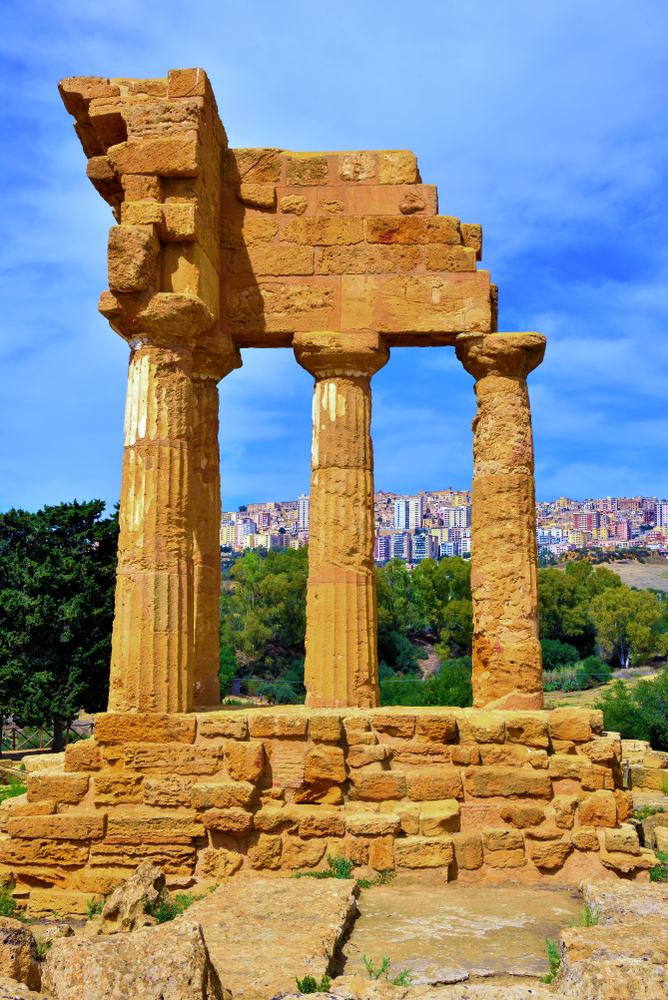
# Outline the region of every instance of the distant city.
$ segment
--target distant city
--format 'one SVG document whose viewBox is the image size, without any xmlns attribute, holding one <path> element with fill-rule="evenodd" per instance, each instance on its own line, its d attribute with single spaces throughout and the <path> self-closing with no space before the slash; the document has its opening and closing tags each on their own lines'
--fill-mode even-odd
<svg viewBox="0 0 668 1000">
<path fill-rule="evenodd" d="M 668 535 L 668 501 L 653 496 L 588 498 L 580 501 L 562 497 L 553 501 L 536 502 L 538 553 L 558 555 L 569 550 L 588 548 L 620 549 L 640 546 L 665 552 Z M 374 556 L 377 563 L 384 563 L 396 558 L 415 564 L 423 559 L 459 556 L 469 558 L 471 549 L 471 491 L 448 489 L 440 491 L 403 495 L 380 491 L 374 497 L 376 534 Z M 247 549 L 299 548 L 309 541 L 310 498 L 302 494 L 297 500 L 250 503 L 238 511 L 223 511 L 220 538 L 223 551 L 240 553 Z"/>
</svg>

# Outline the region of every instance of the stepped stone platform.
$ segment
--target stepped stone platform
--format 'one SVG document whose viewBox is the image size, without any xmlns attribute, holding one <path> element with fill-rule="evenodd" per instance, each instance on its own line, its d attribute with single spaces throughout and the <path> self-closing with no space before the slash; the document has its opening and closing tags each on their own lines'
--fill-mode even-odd
<svg viewBox="0 0 668 1000">
<path fill-rule="evenodd" d="M 53 913 L 85 916 L 88 899 L 108 893 L 133 872 L 140 860 L 149 859 L 164 870 L 173 889 L 217 882 L 241 872 L 286 873 L 327 867 L 327 856 L 346 856 L 358 870 L 441 869 L 445 878 L 478 881 L 553 879 L 575 884 L 582 878 L 622 877 L 647 881 L 656 856 L 640 847 L 635 828 L 626 822 L 632 809 L 632 792 L 624 790 L 619 735 L 604 732 L 601 712 L 581 709 L 491 711 L 447 708 L 309 709 L 300 706 L 242 711 L 226 710 L 185 714 L 107 713 L 96 717 L 96 738 L 68 746 L 62 767 L 29 773 L 27 796 L 3 802 L 0 811 L 0 877 L 15 879 L 15 893 L 33 919 Z"/>
</svg>

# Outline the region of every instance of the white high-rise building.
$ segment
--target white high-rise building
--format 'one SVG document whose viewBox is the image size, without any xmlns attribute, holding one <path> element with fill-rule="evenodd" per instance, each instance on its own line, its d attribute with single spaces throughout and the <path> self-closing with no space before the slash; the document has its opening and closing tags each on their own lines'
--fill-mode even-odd
<svg viewBox="0 0 668 1000">
<path fill-rule="evenodd" d="M 656 503 L 656 527 L 668 526 L 668 503 Z"/>
<path fill-rule="evenodd" d="M 423 522 L 423 508 L 424 506 L 423 497 L 417 496 L 408 498 L 408 513 L 409 519 L 408 528 L 413 529 L 422 528 Z"/>
<path fill-rule="evenodd" d="M 410 513 L 409 500 L 405 498 L 397 498 L 394 502 L 394 527 L 398 529 L 405 530 L 409 528 Z"/>
<path fill-rule="evenodd" d="M 299 531 L 306 531 L 309 529 L 310 513 L 310 500 L 309 496 L 302 494 L 298 500 L 298 508 L 297 527 Z"/>
</svg>

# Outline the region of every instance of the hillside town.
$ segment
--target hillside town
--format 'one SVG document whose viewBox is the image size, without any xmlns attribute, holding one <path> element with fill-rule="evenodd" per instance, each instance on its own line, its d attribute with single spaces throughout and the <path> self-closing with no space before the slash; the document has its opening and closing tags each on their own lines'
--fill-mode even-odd
<svg viewBox="0 0 668 1000">
<path fill-rule="evenodd" d="M 589 548 L 618 549 L 640 547 L 666 552 L 668 541 L 668 501 L 654 497 L 608 497 L 578 500 L 562 497 L 552 501 L 541 501 L 536 504 L 538 554 L 558 556 L 570 550 Z M 374 550 L 375 562 L 382 564 L 397 558 L 414 565 L 426 558 L 469 557 L 471 549 L 471 491 L 448 489 L 409 495 L 378 491 L 374 497 L 376 539 Z M 309 541 L 310 498 L 303 494 L 297 500 L 250 503 L 237 510 L 222 513 L 220 540 L 222 551 L 240 553 L 247 549 L 299 548 Z"/>
</svg>

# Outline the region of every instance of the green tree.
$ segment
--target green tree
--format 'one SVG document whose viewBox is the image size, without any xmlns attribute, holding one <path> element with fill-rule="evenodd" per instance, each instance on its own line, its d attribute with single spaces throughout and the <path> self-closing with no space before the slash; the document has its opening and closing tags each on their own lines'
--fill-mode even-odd
<svg viewBox="0 0 668 1000">
<path fill-rule="evenodd" d="M 636 663 L 648 658 L 663 654 L 668 650 L 668 636 L 664 631 L 664 613 L 656 595 L 646 590 L 632 590 L 625 585 L 615 588 L 606 589 L 593 598 L 590 607 L 591 618 L 596 629 L 598 642 L 606 657 L 616 657 L 622 667 L 627 668 L 631 662 Z"/>
<path fill-rule="evenodd" d="M 36 725 L 54 724 L 54 751 L 61 745 L 63 725 L 76 718 L 80 710 L 99 711 L 107 706 L 118 531 L 118 517 L 103 518 L 104 502 L 96 500 L 47 506 L 35 513 L 14 509 L 0 515 L 0 710 L 3 716 L 12 715 L 19 724 Z"/>
<path fill-rule="evenodd" d="M 574 646 L 582 658 L 596 651 L 596 630 L 590 614 L 590 605 L 593 598 L 607 590 L 621 588 L 622 582 L 618 575 L 603 567 L 594 570 L 588 561 L 569 562 L 565 571 L 550 568 L 538 571 L 538 581 L 540 616 L 540 638 L 560 641 Z"/>
<path fill-rule="evenodd" d="M 623 739 L 648 740 L 654 749 L 668 751 L 668 671 L 664 669 L 654 680 L 641 680 L 632 688 L 620 680 L 616 681 L 611 690 L 605 691 L 595 707 L 602 710 L 606 730 L 620 733 Z"/>
</svg>

